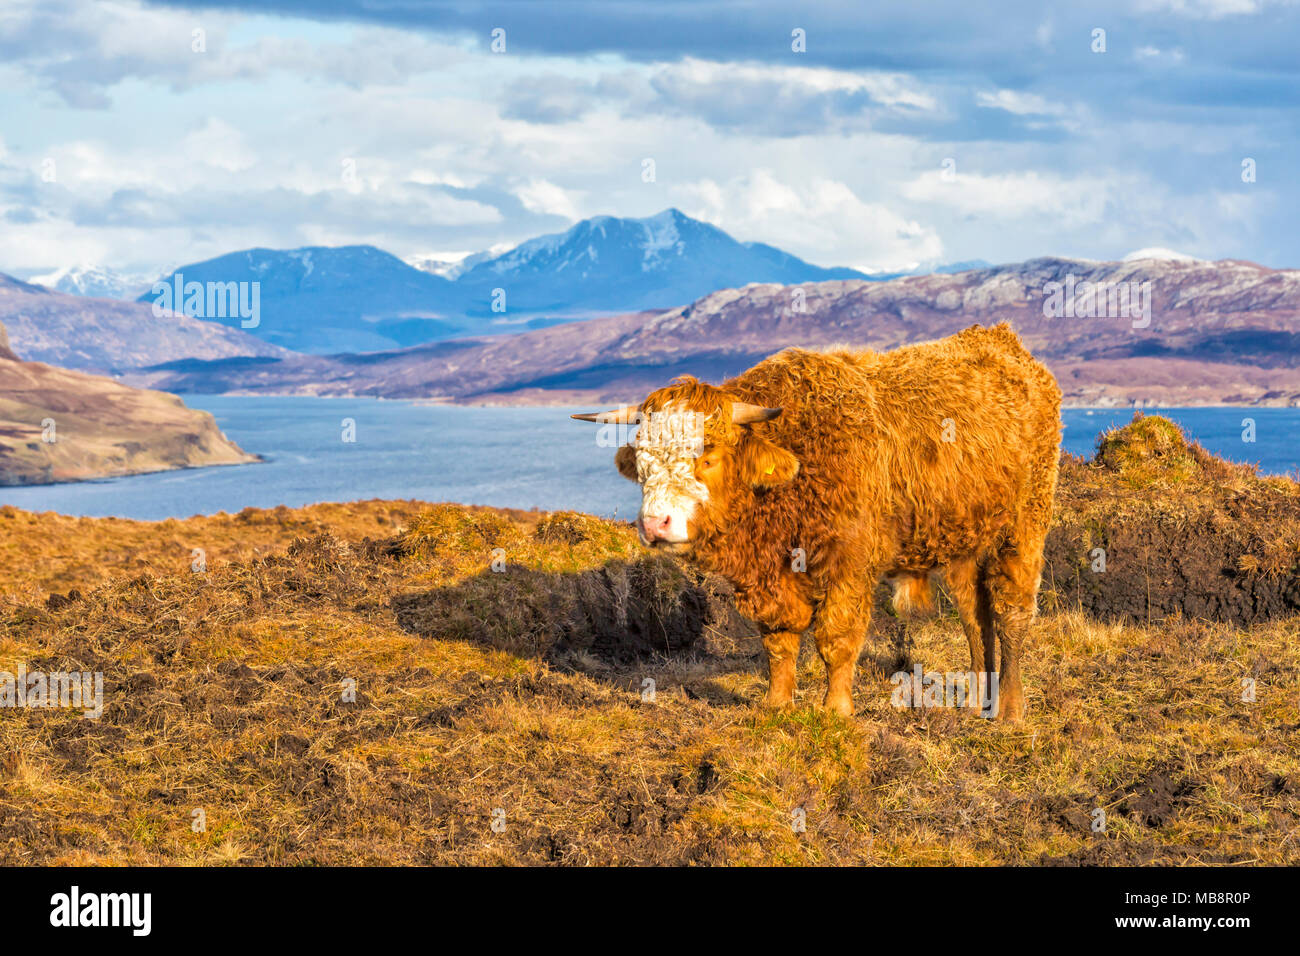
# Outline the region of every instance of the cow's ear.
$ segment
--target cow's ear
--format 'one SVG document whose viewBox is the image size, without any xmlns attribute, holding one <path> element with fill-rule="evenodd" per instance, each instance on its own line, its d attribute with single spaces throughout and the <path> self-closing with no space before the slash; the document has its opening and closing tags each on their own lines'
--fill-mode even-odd
<svg viewBox="0 0 1300 956">
<path fill-rule="evenodd" d="M 622 476 L 631 480 L 638 480 L 635 450 L 632 446 L 626 444 L 619 447 L 616 452 L 615 459 L 616 468 Z"/>
<path fill-rule="evenodd" d="M 800 469 L 798 459 L 790 452 L 764 439 L 749 434 L 738 444 L 737 459 L 741 478 L 757 488 L 776 487 L 792 480 Z"/>
</svg>

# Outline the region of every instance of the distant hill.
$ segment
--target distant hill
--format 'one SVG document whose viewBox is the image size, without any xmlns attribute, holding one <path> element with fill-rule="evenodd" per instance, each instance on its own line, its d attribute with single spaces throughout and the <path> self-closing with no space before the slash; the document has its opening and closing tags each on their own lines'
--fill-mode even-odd
<svg viewBox="0 0 1300 956">
<path fill-rule="evenodd" d="M 7 326 L 12 349 L 25 360 L 45 362 L 69 368 L 110 374 L 183 358 L 213 359 L 247 356 L 278 357 L 287 352 L 239 330 L 175 314 L 154 316 L 152 306 L 139 303 L 66 294 L 0 274 L 0 322 Z"/>
<path fill-rule="evenodd" d="M 798 283 L 867 276 L 849 268 L 819 268 L 767 244 L 739 242 L 721 230 L 671 209 L 641 220 L 604 216 L 582 221 L 563 233 L 533 238 L 499 255 L 475 254 L 456 264 L 418 257 L 419 269 L 372 246 L 313 247 L 287 251 L 254 248 L 177 268 L 184 282 L 260 282 L 261 323 L 247 332 L 279 346 L 308 353 L 368 352 L 465 336 L 518 331 L 601 315 L 651 308 L 664 309 L 687 303 L 715 289 L 755 282 Z M 212 319 L 239 328 L 237 317 Z M 152 292 L 140 296 L 140 302 L 153 302 Z"/>
<path fill-rule="evenodd" d="M 242 451 L 224 436 L 210 413 L 186 407 L 177 396 L 127 386 L 110 379 L 20 359 L 8 346 L 4 328 L 0 325 L 0 485 L 43 484 L 210 465 L 250 463 L 259 459 Z"/>
<path fill-rule="evenodd" d="M 315 353 L 372 351 L 468 333 L 472 326 L 459 320 L 453 284 L 446 279 L 413 268 L 401 260 L 373 246 L 311 247 L 289 251 L 255 248 L 180 267 L 161 280 L 171 285 L 178 272 L 184 283 L 258 283 L 260 311 L 258 327 L 246 329 L 249 334 L 285 348 Z M 240 329 L 241 317 L 199 317 Z M 140 297 L 140 302 L 152 302 L 156 297 L 151 290 Z"/>
<path fill-rule="evenodd" d="M 1206 262 L 1149 258 L 1121 263 L 1045 258 L 953 274 L 940 273 L 882 281 L 852 279 L 800 284 L 800 298 L 791 285 L 755 284 L 712 292 L 683 307 L 627 314 L 477 341 L 445 342 L 365 356 L 298 356 L 277 360 L 184 361 L 142 373 L 132 380 L 176 391 L 368 395 L 497 404 L 608 403 L 635 399 L 683 372 L 716 381 L 738 373 L 781 347 L 844 343 L 881 350 L 948 335 L 969 325 L 1010 321 L 1033 351 L 1051 367 L 1072 404 L 1300 404 L 1300 271 L 1271 269 L 1241 261 Z M 1088 317 L 1082 283 L 1133 283 L 1149 306 L 1150 318 Z M 1044 315 L 1056 282 L 1076 292 L 1069 314 Z M 1090 299 L 1108 309 L 1107 294 Z"/>
</svg>

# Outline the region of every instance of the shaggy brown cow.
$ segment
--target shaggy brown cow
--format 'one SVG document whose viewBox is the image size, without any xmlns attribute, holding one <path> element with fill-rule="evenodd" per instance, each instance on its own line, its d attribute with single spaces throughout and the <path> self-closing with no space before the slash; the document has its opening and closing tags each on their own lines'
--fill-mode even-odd
<svg viewBox="0 0 1300 956">
<path fill-rule="evenodd" d="M 930 572 L 942 569 L 968 638 L 973 672 L 997 676 L 998 717 L 1015 721 L 1025 712 L 1019 662 L 1027 627 L 1033 616 L 1058 469 L 1061 393 L 1051 373 L 1028 353 L 1009 326 L 1002 324 L 888 352 L 786 349 L 717 388 L 689 378 L 650 394 L 639 407 L 573 417 L 598 422 L 641 422 L 636 444 L 619 447 L 615 463 L 624 476 L 641 481 L 643 497 L 637 528 L 645 544 L 690 553 L 693 559 L 734 582 L 739 610 L 762 626 L 770 665 L 768 704 L 780 707 L 792 703 L 800 635 L 811 622 L 828 677 L 825 707 L 851 715 L 853 674 L 868 626 L 874 588 L 882 575 L 894 582 L 896 608 L 930 605 Z"/>
</svg>

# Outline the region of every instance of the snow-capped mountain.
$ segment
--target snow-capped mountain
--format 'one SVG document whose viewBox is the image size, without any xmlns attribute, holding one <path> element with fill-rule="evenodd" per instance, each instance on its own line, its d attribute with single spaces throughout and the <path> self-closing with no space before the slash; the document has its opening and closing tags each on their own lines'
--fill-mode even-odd
<svg viewBox="0 0 1300 956">
<path fill-rule="evenodd" d="M 533 238 L 498 256 L 480 262 L 457 277 L 457 285 L 468 294 L 467 314 L 490 316 L 491 290 L 501 287 L 506 293 L 507 309 L 529 312 L 603 313 L 661 307 L 688 302 L 711 290 L 759 282 L 793 283 L 865 276 L 854 269 L 817 267 L 764 243 L 737 241 L 719 228 L 689 217 L 673 208 L 641 219 L 600 216 L 581 221 L 565 232 Z"/>
<path fill-rule="evenodd" d="M 46 274 L 32 277 L 27 281 L 64 293 L 92 297 L 133 300 L 149 289 L 162 271 L 155 273 L 123 272 L 100 265 L 90 264 L 79 264 L 62 268 Z"/>
</svg>

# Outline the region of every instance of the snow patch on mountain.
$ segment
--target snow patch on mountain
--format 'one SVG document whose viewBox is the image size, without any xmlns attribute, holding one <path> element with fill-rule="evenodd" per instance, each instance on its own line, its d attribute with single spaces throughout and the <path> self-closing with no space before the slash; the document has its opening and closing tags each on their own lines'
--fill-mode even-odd
<svg viewBox="0 0 1300 956">
<path fill-rule="evenodd" d="M 1207 261 L 1163 247 L 1149 247 L 1134 251 L 1124 256 L 1122 261 L 1129 262 L 1144 260 L 1173 261 L 1202 262 Z"/>
<path fill-rule="evenodd" d="M 481 263 L 496 258 L 513 247 L 508 243 L 496 243 L 484 251 L 476 252 L 463 251 L 441 252 L 431 252 L 409 256 L 402 260 L 415 269 L 453 281 L 463 274 Z"/>
<path fill-rule="evenodd" d="M 304 267 L 303 278 L 310 276 L 314 268 L 312 257 L 312 251 L 309 249 L 301 249 L 292 251 L 288 253 L 289 257 L 299 262 Z"/>
<path fill-rule="evenodd" d="M 30 278 L 30 282 L 57 291 L 80 296 L 132 300 L 147 291 L 158 276 L 166 273 L 167 269 L 154 273 L 122 272 L 97 264 L 82 263 Z"/>
<path fill-rule="evenodd" d="M 660 267 L 662 259 L 667 258 L 668 253 L 675 251 L 679 257 L 683 251 L 683 245 L 677 226 L 677 210 L 669 209 L 651 217 L 638 221 L 644 230 L 642 271 L 648 271 Z"/>
</svg>

